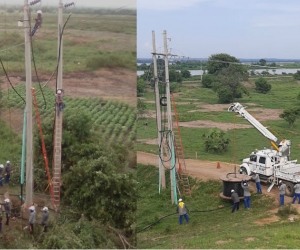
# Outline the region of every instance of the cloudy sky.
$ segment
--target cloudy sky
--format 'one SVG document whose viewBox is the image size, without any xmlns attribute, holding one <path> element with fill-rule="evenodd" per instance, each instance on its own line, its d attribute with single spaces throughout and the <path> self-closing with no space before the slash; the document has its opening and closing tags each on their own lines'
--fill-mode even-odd
<svg viewBox="0 0 300 250">
<path fill-rule="evenodd" d="M 138 58 L 150 58 L 152 50 L 152 30 L 155 31 L 157 50 L 162 52 L 163 48 L 163 30 L 167 30 L 167 37 L 172 40 L 168 42 L 168 46 L 173 54 L 189 57 L 208 58 L 211 54 L 222 53 L 226 53 L 239 58 L 270 58 L 293 59 L 300 59 L 300 0 L 294 0 L 221 0 L 137 0 L 137 52 Z"/>
<path fill-rule="evenodd" d="M 63 4 L 73 2 L 79 7 L 87 7 L 110 8 L 108 7 L 115 8 L 125 6 L 128 8 L 135 9 L 136 7 L 136 0 L 85 0 L 62 0 Z M 8 5 L 14 4 L 18 5 L 22 5 L 24 4 L 24 0 L 0 0 L 1 5 L 5 4 Z M 42 0 L 42 6 L 45 5 L 45 6 L 50 5 L 58 5 L 59 1 L 60 0 Z M 28 4 L 29 3 L 34 0 L 28 0 Z"/>
</svg>

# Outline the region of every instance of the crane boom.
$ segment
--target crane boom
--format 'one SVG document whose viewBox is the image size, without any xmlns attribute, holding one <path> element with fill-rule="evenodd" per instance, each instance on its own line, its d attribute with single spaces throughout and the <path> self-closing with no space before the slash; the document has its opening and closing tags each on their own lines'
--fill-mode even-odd
<svg viewBox="0 0 300 250">
<path fill-rule="evenodd" d="M 279 151 L 279 149 L 277 145 L 278 138 L 274 135 L 264 126 L 251 115 L 245 109 L 240 103 L 236 102 L 237 103 L 232 103 L 228 109 L 228 111 L 230 111 L 238 113 L 244 118 L 252 125 L 264 136 L 268 139 L 269 139 L 272 146 L 278 151 Z"/>
</svg>

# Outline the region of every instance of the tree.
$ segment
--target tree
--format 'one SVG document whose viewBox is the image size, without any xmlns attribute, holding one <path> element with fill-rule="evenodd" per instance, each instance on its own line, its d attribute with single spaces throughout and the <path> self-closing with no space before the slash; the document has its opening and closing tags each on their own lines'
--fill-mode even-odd
<svg viewBox="0 0 300 250">
<path fill-rule="evenodd" d="M 182 76 L 180 72 L 173 70 L 169 70 L 169 81 L 172 82 L 176 82 L 181 83 L 182 81 Z"/>
<path fill-rule="evenodd" d="M 296 80 L 300 80 L 300 72 L 298 69 L 297 71 L 294 75 L 293 73 L 293 78 Z"/>
<path fill-rule="evenodd" d="M 191 76 L 191 74 L 189 70 L 182 70 L 181 73 L 182 77 L 185 78 L 190 78 Z"/>
<path fill-rule="evenodd" d="M 284 112 L 280 114 L 279 117 L 284 119 L 289 124 L 290 128 L 292 128 L 294 123 L 295 123 L 296 119 L 299 117 L 300 113 L 300 108 L 294 107 L 292 108 L 288 108 L 283 111 Z"/>
<path fill-rule="evenodd" d="M 210 74 L 206 74 L 202 76 L 202 86 L 205 88 L 212 88 L 212 85 L 215 80 L 215 76 Z"/>
<path fill-rule="evenodd" d="M 147 107 L 145 102 L 139 98 L 137 100 L 137 113 L 138 117 L 143 118 L 146 113 L 146 111 Z"/>
<path fill-rule="evenodd" d="M 221 153 L 227 151 L 229 145 L 230 139 L 227 138 L 225 132 L 221 130 L 217 129 L 213 129 L 207 134 L 203 134 L 203 136 L 205 139 L 204 143 L 205 147 L 206 152 Z"/>
<path fill-rule="evenodd" d="M 262 77 L 259 77 L 255 82 L 256 87 L 255 89 L 257 92 L 265 94 L 271 90 L 272 86 L 272 85 L 267 82 L 267 80 Z"/>
<path fill-rule="evenodd" d="M 261 59 L 260 58 L 259 63 L 261 66 L 265 66 L 266 64 L 266 60 L 265 59 Z"/>
<path fill-rule="evenodd" d="M 146 85 L 145 81 L 140 77 L 138 77 L 137 82 L 137 96 L 139 97 L 143 95 L 145 91 Z"/>
</svg>

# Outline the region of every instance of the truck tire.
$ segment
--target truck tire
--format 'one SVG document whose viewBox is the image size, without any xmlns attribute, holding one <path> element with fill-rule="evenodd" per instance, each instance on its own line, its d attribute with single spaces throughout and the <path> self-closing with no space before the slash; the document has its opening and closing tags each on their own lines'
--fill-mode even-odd
<svg viewBox="0 0 300 250">
<path fill-rule="evenodd" d="M 290 182 L 285 181 L 284 183 L 286 184 L 286 191 L 285 195 L 291 197 L 295 196 L 294 195 L 294 184 Z"/>
<path fill-rule="evenodd" d="M 248 175 L 247 171 L 245 167 L 241 167 L 240 169 L 240 173 L 246 175 Z"/>
</svg>

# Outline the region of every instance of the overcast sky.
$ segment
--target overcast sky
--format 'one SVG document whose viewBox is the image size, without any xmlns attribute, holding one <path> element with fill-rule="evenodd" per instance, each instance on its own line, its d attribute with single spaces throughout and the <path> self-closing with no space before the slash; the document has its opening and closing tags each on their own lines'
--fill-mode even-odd
<svg viewBox="0 0 300 250">
<path fill-rule="evenodd" d="M 135 9 L 136 7 L 136 0 L 62 0 L 63 4 L 74 2 L 78 7 L 90 7 L 107 8 L 111 7 L 112 8 L 116 8 L 124 6 L 126 6 L 126 8 Z M 24 5 L 24 0 L 0 0 L 1 4 L 12 5 Z M 59 1 L 60 0 L 42 0 L 42 6 L 53 5 L 58 5 Z M 28 4 L 29 3 L 34 0 L 28 0 Z"/>
<path fill-rule="evenodd" d="M 138 58 L 150 58 L 152 50 L 152 30 L 155 31 L 157 50 L 162 52 L 163 48 L 163 38 L 162 34 L 163 30 L 167 30 L 167 37 L 172 39 L 167 43 L 173 54 L 189 57 L 206 58 L 212 54 L 221 53 L 226 53 L 239 58 L 270 58 L 293 59 L 300 59 L 300 0 L 294 0 L 209 0 L 137 0 L 137 54 Z"/>
</svg>

